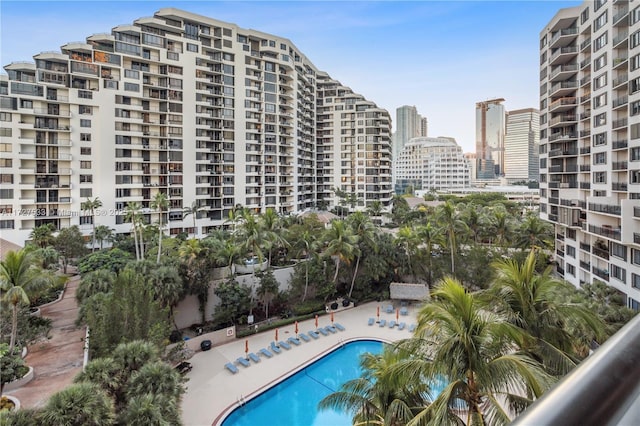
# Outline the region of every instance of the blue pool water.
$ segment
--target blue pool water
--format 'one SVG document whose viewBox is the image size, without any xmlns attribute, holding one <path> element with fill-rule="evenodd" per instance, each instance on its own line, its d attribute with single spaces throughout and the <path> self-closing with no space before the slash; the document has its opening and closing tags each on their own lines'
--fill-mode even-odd
<svg viewBox="0 0 640 426">
<path fill-rule="evenodd" d="M 349 343 L 327 355 L 294 375 L 251 400 L 245 405 L 233 411 L 224 421 L 222 426 L 351 426 L 351 418 L 346 414 L 329 410 L 318 411 L 317 406 L 319 401 L 326 396 L 338 390 L 342 384 L 360 376 L 362 372 L 359 362 L 361 355 L 367 352 L 377 354 L 382 352 L 383 343 L 376 341 L 358 341 Z M 271 362 L 278 360 L 276 356 Z M 264 364 L 257 368 L 268 366 Z"/>
</svg>

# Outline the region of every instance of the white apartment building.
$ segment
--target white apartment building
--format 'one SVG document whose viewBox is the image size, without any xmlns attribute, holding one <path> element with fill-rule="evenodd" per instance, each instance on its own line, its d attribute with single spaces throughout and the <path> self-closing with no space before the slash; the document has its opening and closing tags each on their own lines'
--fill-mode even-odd
<svg viewBox="0 0 640 426">
<path fill-rule="evenodd" d="M 317 76 L 318 95 L 317 114 L 317 198 L 331 205 L 339 205 L 339 199 L 334 192 L 335 188 L 356 195 L 357 200 L 356 209 L 362 210 L 376 200 L 388 205 L 391 199 L 392 190 L 391 179 L 392 172 L 391 149 L 391 120 L 388 112 L 377 107 L 374 103 L 355 93 L 325 73 L 319 72 Z"/>
<path fill-rule="evenodd" d="M 524 181 L 538 181 L 539 171 L 539 113 L 538 109 L 529 108 L 525 109 L 515 110 L 507 112 L 506 130 L 504 149 L 504 176 L 507 182 Z"/>
<path fill-rule="evenodd" d="M 640 310 L 640 5 L 628 1 L 596 0 L 571 8 L 559 10 L 540 34 L 540 174 L 541 216 L 555 225 L 556 234 L 555 249 L 558 273 L 576 286 L 596 280 L 604 281 L 626 295 L 628 306 Z"/>
<path fill-rule="evenodd" d="M 96 214 L 96 224 L 109 226 L 119 233 L 131 232 L 123 213 L 129 202 L 139 202 L 148 222 L 158 220 L 150 206 L 157 192 L 167 193 L 170 205 L 164 221 L 171 235 L 185 232 L 200 236 L 223 224 L 233 206 L 242 205 L 260 213 L 270 207 L 283 214 L 305 210 L 325 201 L 336 204 L 328 186 L 355 189 L 365 202 L 377 199 L 387 204 L 391 197 L 390 133 L 390 114 L 320 72 L 290 40 L 169 7 L 127 25 L 116 26 L 110 33 L 90 35 L 85 42 L 65 43 L 60 51 L 35 54 L 35 63 L 21 62 L 4 66 L 8 74 L 0 76 L 0 213 L 2 238 L 22 245 L 34 227 L 50 222 L 59 228 L 78 224 L 86 235 L 91 232 L 91 217 L 79 207 L 88 197 L 101 199 L 103 206 Z M 195 201 L 200 209 L 194 230 L 191 216 L 183 220 L 183 209 Z M 343 113 L 356 114 L 344 125 Z M 344 140 L 352 132 L 353 142 Z M 326 161 L 324 153 L 334 156 Z"/>
<path fill-rule="evenodd" d="M 471 167 L 461 148 L 453 138 L 445 137 L 430 138 L 426 137 L 413 138 L 404 146 L 395 162 L 396 180 L 395 189 L 397 193 L 404 193 L 407 187 L 411 187 L 415 190 L 427 191 L 432 190 L 442 190 L 458 188 L 469 188 Z"/>
</svg>

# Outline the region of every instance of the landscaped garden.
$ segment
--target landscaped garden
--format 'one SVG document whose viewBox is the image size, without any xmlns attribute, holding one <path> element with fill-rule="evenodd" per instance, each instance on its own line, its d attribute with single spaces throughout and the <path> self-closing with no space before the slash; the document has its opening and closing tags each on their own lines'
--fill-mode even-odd
<svg viewBox="0 0 640 426">
<path fill-rule="evenodd" d="M 69 424 L 134 424 L 145 419 L 171 418 L 171 424 L 179 423 L 179 401 L 184 390 L 180 374 L 171 367 L 178 359 L 167 356 L 166 345 L 188 336 L 236 325 L 240 337 L 251 321 L 267 328 L 324 314 L 326 305 L 340 298 L 353 303 L 388 299 L 391 282 L 425 283 L 432 288 L 433 300 L 422 308 L 415 337 L 365 363 L 367 374 L 378 381 L 370 389 L 357 384 L 327 399 L 323 405 L 349 409 L 362 420 L 389 419 L 390 424 L 452 422 L 465 406 L 469 417 L 497 425 L 524 408 L 634 314 L 623 307 L 615 291 L 601 283 L 587 283 L 580 291 L 552 277 L 553 228 L 522 206 L 495 195 L 444 198 L 439 206 L 410 209 L 404 197 L 395 197 L 387 226 L 381 227 L 382 207 L 376 202 L 365 212 L 341 208 L 342 217 L 325 224 L 314 215 L 281 217 L 270 209 L 260 216 L 239 205 L 231 211 L 225 226 L 198 240 L 184 234 L 167 238 L 163 232 L 167 201 L 161 195 L 154 200 L 157 222 L 145 225 L 140 204 L 129 203 L 126 218 L 131 224 L 130 236 L 114 236 L 111 230 L 95 226 L 89 254 L 83 253 L 85 242 L 76 227 L 55 234 L 51 228 L 33 230 L 31 248 L 13 256 L 30 253 L 27 260 L 35 276 L 60 261 L 63 268 L 74 261 L 83 278 L 76 294 L 80 308 L 78 322 L 90 328 L 90 362 L 71 388 L 54 395 L 45 408 L 4 415 L 13 424 L 44 423 Z M 12 287 L 21 287 L 30 298 L 44 302 L 58 296 L 60 283 L 51 282 L 44 287 L 12 284 L 3 276 L 3 301 L 11 308 L 11 327 L 1 335 L 8 338 L 3 360 L 19 376 L 21 369 L 14 348 L 29 342 L 34 331 L 46 335 L 46 324 L 29 325 L 29 303 L 23 298 L 10 296 Z M 198 299 L 199 314 L 193 324 L 178 326 L 174 311 L 188 295 Z M 430 383 L 424 379 L 445 378 L 449 384 L 441 396 L 424 399 Z M 509 413 L 502 413 L 492 401 L 502 397 L 514 403 Z M 281 268 L 293 268 L 289 284 L 280 282 L 274 274 Z M 63 416 L 62 407 L 73 400 L 76 423 Z M 249 268 L 250 277 L 236 275 L 236 265 Z M 185 216 L 199 214 L 195 205 L 185 210 Z M 518 392 L 507 394 L 501 391 L 514 386 Z M 219 299 L 211 310 L 210 294 Z M 355 410 L 361 402 L 367 410 Z M 467 343 L 477 342 L 470 352 Z M 162 386 L 149 384 L 159 379 Z"/>
</svg>

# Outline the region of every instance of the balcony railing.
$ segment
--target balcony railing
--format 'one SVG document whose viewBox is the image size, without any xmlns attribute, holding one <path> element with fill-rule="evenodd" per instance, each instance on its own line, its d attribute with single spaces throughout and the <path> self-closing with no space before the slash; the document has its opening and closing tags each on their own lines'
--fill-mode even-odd
<svg viewBox="0 0 640 426">
<path fill-rule="evenodd" d="M 609 280 L 609 271 L 604 269 L 603 269 L 593 266 L 592 269 L 592 273 L 604 280 L 607 281 Z"/>
<path fill-rule="evenodd" d="M 615 229 L 608 227 L 604 226 L 602 227 L 593 225 L 589 225 L 589 232 L 609 238 L 617 240 L 621 240 L 621 229 Z"/>
<path fill-rule="evenodd" d="M 640 424 L 640 344 L 640 315 L 637 315 L 553 388 L 531 406 L 513 422 L 511 426 L 544 425 L 623 425 Z"/>
<path fill-rule="evenodd" d="M 591 211 L 605 213 L 615 215 L 621 215 L 621 207 L 617 205 L 607 204 L 593 203 L 589 203 L 589 210 Z"/>
<path fill-rule="evenodd" d="M 604 250 L 604 249 L 593 246 L 592 249 L 592 253 L 597 256 L 603 259 L 608 260 L 609 260 L 609 254 L 608 250 Z"/>
</svg>

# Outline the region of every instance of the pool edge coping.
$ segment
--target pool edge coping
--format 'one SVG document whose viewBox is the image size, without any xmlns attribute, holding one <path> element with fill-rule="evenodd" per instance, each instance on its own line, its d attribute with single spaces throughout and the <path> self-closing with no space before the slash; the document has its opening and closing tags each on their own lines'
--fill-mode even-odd
<svg viewBox="0 0 640 426">
<path fill-rule="evenodd" d="M 224 421 L 235 409 L 239 408 L 268 390 L 273 387 L 291 377 L 310 365 L 337 349 L 345 344 L 360 341 L 376 341 L 389 344 L 394 344 L 395 342 L 390 340 L 378 337 L 358 336 L 360 337 L 352 337 L 342 340 L 311 358 L 295 367 L 284 374 L 261 386 L 244 397 L 241 403 L 237 401 L 227 406 L 212 422 L 212 426 L 221 426 Z"/>
</svg>

